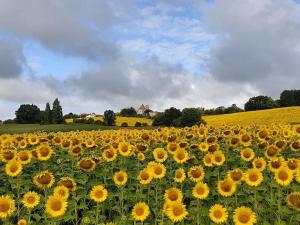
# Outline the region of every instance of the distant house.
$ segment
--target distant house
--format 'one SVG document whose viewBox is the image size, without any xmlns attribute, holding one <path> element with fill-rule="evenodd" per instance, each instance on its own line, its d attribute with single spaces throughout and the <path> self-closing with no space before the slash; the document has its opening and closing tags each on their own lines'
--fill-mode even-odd
<svg viewBox="0 0 300 225">
<path fill-rule="evenodd" d="M 138 115 L 142 115 L 152 117 L 156 116 L 159 113 L 156 111 L 154 111 L 150 109 L 149 105 L 145 105 L 143 104 L 138 108 L 137 113 Z"/>
</svg>

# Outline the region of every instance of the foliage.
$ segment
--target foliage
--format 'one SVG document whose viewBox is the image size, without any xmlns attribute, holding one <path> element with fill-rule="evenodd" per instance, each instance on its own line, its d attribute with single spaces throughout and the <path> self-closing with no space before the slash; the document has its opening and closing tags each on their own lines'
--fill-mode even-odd
<svg viewBox="0 0 300 225">
<path fill-rule="evenodd" d="M 280 106 L 284 107 L 291 106 L 300 106 L 300 90 L 284 90 L 280 95 L 280 101 L 279 99 Z"/>
<path fill-rule="evenodd" d="M 137 115 L 137 111 L 132 107 L 128 107 L 130 108 L 125 108 L 120 111 L 120 115 L 126 117 L 136 117 Z"/>
<path fill-rule="evenodd" d="M 47 102 L 46 104 L 45 111 L 41 112 L 42 114 L 41 113 L 42 123 L 45 124 L 51 124 L 52 122 L 52 112 L 50 106 L 51 105 Z"/>
<path fill-rule="evenodd" d="M 127 122 L 123 122 L 121 125 L 121 127 L 128 127 L 128 123 Z"/>
<path fill-rule="evenodd" d="M 245 111 L 251 111 L 256 110 L 269 109 L 273 108 L 278 107 L 277 102 L 272 99 L 271 97 L 265 96 L 257 96 L 249 99 L 247 103 L 246 101 L 244 108 L 245 108 Z"/>
<path fill-rule="evenodd" d="M 41 121 L 40 114 L 40 109 L 35 105 L 31 104 L 22 104 L 19 108 L 15 113 L 16 117 L 16 122 L 19 123 L 23 124 L 38 123 Z"/>
<path fill-rule="evenodd" d="M 63 123 L 64 119 L 63 121 L 63 113 L 62 108 L 58 99 L 56 98 L 53 103 L 52 112 L 52 123 L 57 124 Z"/>
<path fill-rule="evenodd" d="M 104 113 L 104 124 L 107 126 L 113 126 L 115 125 L 116 117 L 115 113 L 111 110 L 106 110 Z"/>
</svg>

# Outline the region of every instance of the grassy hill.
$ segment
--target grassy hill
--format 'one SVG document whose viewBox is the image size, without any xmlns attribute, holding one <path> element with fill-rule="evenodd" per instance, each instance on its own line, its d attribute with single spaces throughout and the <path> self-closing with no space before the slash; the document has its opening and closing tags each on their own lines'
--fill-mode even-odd
<svg viewBox="0 0 300 225">
<path fill-rule="evenodd" d="M 291 107 L 271 109 L 265 110 L 245 112 L 231 114 L 217 115 L 212 115 L 202 117 L 206 121 L 208 125 L 216 126 L 224 124 L 235 124 L 240 125 L 263 124 L 280 123 L 284 124 L 295 123 L 300 123 L 300 106 L 295 107 Z"/>
</svg>

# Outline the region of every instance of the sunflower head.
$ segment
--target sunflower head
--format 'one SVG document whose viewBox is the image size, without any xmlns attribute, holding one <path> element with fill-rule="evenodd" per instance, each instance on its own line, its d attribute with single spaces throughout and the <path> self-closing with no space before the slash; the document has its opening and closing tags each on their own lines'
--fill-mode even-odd
<svg viewBox="0 0 300 225">
<path fill-rule="evenodd" d="M 96 166 L 96 165 L 95 161 L 92 158 L 89 157 L 81 159 L 78 163 L 79 168 L 80 168 L 85 171 L 90 172 L 94 170 Z"/>
<path fill-rule="evenodd" d="M 289 169 L 287 169 L 289 168 L 284 166 L 282 167 L 275 172 L 275 179 L 278 184 L 282 186 L 287 186 L 292 182 L 293 178 L 293 172 Z"/>
<path fill-rule="evenodd" d="M 192 191 L 193 196 L 198 199 L 206 199 L 208 197 L 209 193 L 209 189 L 207 184 L 200 182 L 198 183 L 197 183 L 194 187 Z"/>
<path fill-rule="evenodd" d="M 216 204 L 212 206 L 209 211 L 209 216 L 211 220 L 215 223 L 220 224 L 220 223 L 224 223 L 226 222 L 228 218 L 228 214 L 227 209 L 223 206 L 219 204 Z"/>
<path fill-rule="evenodd" d="M 286 200 L 289 206 L 291 206 L 294 210 L 299 212 L 300 210 L 300 192 L 295 192 L 291 193 L 288 195 Z"/>
<path fill-rule="evenodd" d="M 154 159 L 158 162 L 162 163 L 163 162 L 167 159 L 168 155 L 167 151 L 165 150 L 163 149 L 165 148 L 155 148 L 153 152 Z"/>
<path fill-rule="evenodd" d="M 263 175 L 260 171 L 260 170 L 253 168 L 252 169 L 248 169 L 245 173 L 244 175 L 244 179 L 247 184 L 251 186 L 256 186 L 260 185 L 263 180 Z"/>
<path fill-rule="evenodd" d="M 166 213 L 170 220 L 174 222 L 179 222 L 185 219 L 185 218 L 188 214 L 187 210 L 186 209 L 185 205 L 184 205 L 180 202 L 174 202 L 170 204 L 169 205 L 166 210 Z"/>
<path fill-rule="evenodd" d="M 192 181 L 197 182 L 202 181 L 205 175 L 204 170 L 202 166 L 194 166 L 189 169 L 188 174 L 189 177 Z"/>
<path fill-rule="evenodd" d="M 62 177 L 59 182 L 59 184 L 64 186 L 66 187 L 71 191 L 75 191 L 77 187 L 77 185 L 73 178 L 69 177 Z"/>
<path fill-rule="evenodd" d="M 128 179 L 127 173 L 124 171 L 118 171 L 120 172 L 116 172 L 113 177 L 114 183 L 119 186 L 122 186 L 126 184 Z"/>
<path fill-rule="evenodd" d="M 152 181 L 153 177 L 153 174 L 151 169 L 146 168 L 142 170 L 141 170 L 138 176 L 138 179 L 140 183 L 144 185 L 148 184 Z"/>
<path fill-rule="evenodd" d="M 51 195 L 53 196 L 49 196 L 46 202 L 46 211 L 50 216 L 55 217 L 63 216 L 66 211 L 68 203 L 67 202 L 64 198 L 58 195 Z"/>
<path fill-rule="evenodd" d="M 27 192 L 23 197 L 22 202 L 26 208 L 33 208 L 37 206 L 39 204 L 40 198 L 39 194 L 35 192 Z"/>
<path fill-rule="evenodd" d="M 67 198 L 68 200 L 69 194 L 69 189 L 66 187 L 62 185 L 58 185 L 60 186 L 55 187 L 53 193 L 53 195 L 58 195 L 62 197 L 62 198 L 66 200 Z"/>
<path fill-rule="evenodd" d="M 218 181 L 217 185 L 217 189 L 219 193 L 220 194 L 225 197 L 228 197 L 233 195 L 236 190 L 236 184 L 232 179 L 228 178 L 227 178 L 224 180 Z"/>
<path fill-rule="evenodd" d="M 91 199 L 95 201 L 96 203 L 100 203 L 105 201 L 106 200 L 108 196 L 108 192 L 107 190 L 104 186 L 100 185 L 95 185 L 97 186 L 94 186 L 90 192 L 90 194 L 89 194 Z"/>
<path fill-rule="evenodd" d="M 9 196 L 2 196 L 4 195 L 0 196 L 0 219 L 5 219 L 9 217 L 13 214 L 16 209 L 15 205 L 15 201 Z"/>
<path fill-rule="evenodd" d="M 175 171 L 174 181 L 178 183 L 182 183 L 185 179 L 186 177 L 185 172 L 183 168 L 180 168 Z"/>
<path fill-rule="evenodd" d="M 165 191 L 164 198 L 166 202 L 181 202 L 183 198 L 183 195 L 181 191 L 177 188 L 170 188 Z"/>
<path fill-rule="evenodd" d="M 33 180 L 34 184 L 41 188 L 48 188 L 52 186 L 54 184 L 55 180 L 55 179 L 52 173 L 48 171 L 43 171 L 41 172 L 35 176 L 34 176 Z"/>
<path fill-rule="evenodd" d="M 21 163 L 19 162 L 21 161 L 15 160 L 11 160 L 6 164 L 5 169 L 5 171 L 8 176 L 14 177 L 18 175 L 22 172 L 22 168 L 23 168 Z"/>
<path fill-rule="evenodd" d="M 132 210 L 131 214 L 134 220 L 137 221 L 142 221 L 142 222 L 146 220 L 150 213 L 150 211 L 149 207 L 146 203 L 142 202 L 138 202 L 140 203 L 135 204 Z"/>
<path fill-rule="evenodd" d="M 234 212 L 233 220 L 236 225 L 254 225 L 252 224 L 256 223 L 256 214 L 249 208 L 245 207 L 241 206 L 243 207 L 236 208 Z"/>
</svg>

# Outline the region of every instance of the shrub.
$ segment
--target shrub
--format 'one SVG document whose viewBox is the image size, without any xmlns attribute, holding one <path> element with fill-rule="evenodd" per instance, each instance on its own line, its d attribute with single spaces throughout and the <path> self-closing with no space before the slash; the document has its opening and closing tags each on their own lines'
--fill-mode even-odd
<svg viewBox="0 0 300 225">
<path fill-rule="evenodd" d="M 121 125 L 121 127 L 128 127 L 128 123 L 127 122 L 123 122 Z"/>
<path fill-rule="evenodd" d="M 135 127 L 141 127 L 143 125 L 139 122 L 136 122 L 135 125 Z"/>
</svg>

